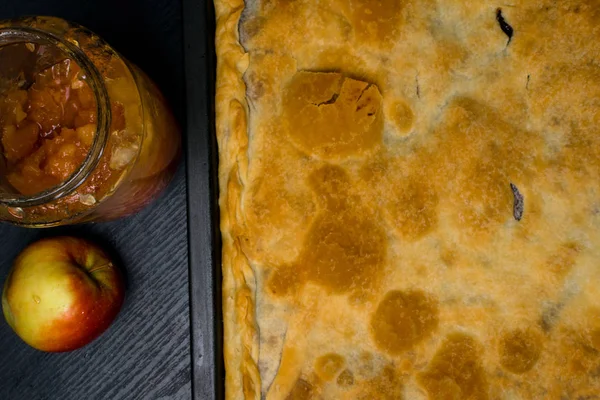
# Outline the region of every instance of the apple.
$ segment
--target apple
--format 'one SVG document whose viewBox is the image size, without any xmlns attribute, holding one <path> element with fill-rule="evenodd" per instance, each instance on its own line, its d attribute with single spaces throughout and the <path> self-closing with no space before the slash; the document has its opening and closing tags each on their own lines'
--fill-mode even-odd
<svg viewBox="0 0 600 400">
<path fill-rule="evenodd" d="M 9 325 L 27 344 L 39 350 L 50 352 L 62 352 L 77 349 L 91 342 L 109 327 L 118 313 L 124 301 L 124 284 L 122 275 L 103 250 L 88 241 L 72 237 L 57 237 L 38 241 L 26 247 L 16 259 L 5 283 L 2 298 L 3 313 Z"/>
</svg>

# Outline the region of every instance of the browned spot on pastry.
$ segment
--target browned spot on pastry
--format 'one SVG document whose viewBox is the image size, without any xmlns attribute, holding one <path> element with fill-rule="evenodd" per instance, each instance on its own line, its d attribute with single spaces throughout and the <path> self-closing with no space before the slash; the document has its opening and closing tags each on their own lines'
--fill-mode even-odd
<svg viewBox="0 0 600 400">
<path fill-rule="evenodd" d="M 425 149 L 419 147 L 411 156 L 391 157 L 380 154 L 361 168 L 360 175 L 362 179 L 360 183 L 364 185 L 362 190 L 371 196 L 371 202 L 382 203 L 383 214 L 395 231 L 403 240 L 410 241 L 418 240 L 437 228 L 438 220 L 440 199 L 438 194 L 439 190 L 435 175 L 440 173 L 436 169 L 440 163 Z"/>
<path fill-rule="evenodd" d="M 600 382 L 598 382 L 598 373 L 600 369 L 600 351 L 590 344 L 585 327 L 582 331 L 564 326 L 558 327 L 544 346 L 549 348 L 545 351 L 552 355 L 548 360 L 558 379 L 553 383 L 557 393 L 561 394 L 563 398 L 578 399 L 580 395 L 592 393 L 600 394 Z M 596 315 L 593 320 L 587 322 L 592 326 L 597 326 Z"/>
<path fill-rule="evenodd" d="M 249 194 L 245 196 L 244 215 L 246 219 L 247 235 L 250 240 L 242 242 L 245 254 L 258 262 L 269 264 L 277 264 L 283 262 L 291 262 L 300 251 L 298 240 L 308 231 L 316 210 L 316 206 L 310 189 L 301 186 L 302 178 L 297 169 L 287 167 L 284 160 L 292 155 L 284 148 L 269 150 L 269 154 L 263 158 L 261 168 L 269 173 L 261 176 L 245 188 Z"/>
<path fill-rule="evenodd" d="M 300 378 L 296 382 L 294 386 L 291 391 L 286 398 L 286 400 L 310 400 L 314 398 L 314 389 L 312 385 L 305 380 Z"/>
<path fill-rule="evenodd" d="M 259 78 L 255 72 L 250 72 L 246 77 L 245 82 L 246 80 L 246 95 L 250 100 L 256 101 L 260 99 L 263 95 L 265 91 L 265 86 L 264 81 Z"/>
<path fill-rule="evenodd" d="M 457 262 L 458 257 L 458 253 L 456 249 L 452 248 L 445 248 L 441 251 L 440 256 L 441 259 L 447 266 L 451 267 L 455 266 Z"/>
<path fill-rule="evenodd" d="M 292 57 L 283 55 L 277 55 L 270 52 L 253 52 L 249 54 L 250 60 L 248 68 L 243 77 L 246 85 L 246 97 L 249 102 L 250 109 L 256 105 L 271 101 L 271 98 L 281 91 L 282 81 L 293 75 L 296 71 L 296 62 Z"/>
<path fill-rule="evenodd" d="M 386 179 L 389 167 L 388 163 L 382 159 L 375 159 L 363 165 L 360 171 L 360 175 L 361 181 L 365 182 L 367 186 L 374 190 L 378 189 Z"/>
<path fill-rule="evenodd" d="M 546 7 L 528 2 L 527 7 L 510 15 L 510 22 L 513 26 L 518 28 L 519 40 L 511 44 L 512 50 L 516 56 L 524 58 L 524 62 L 528 65 L 534 65 L 544 72 L 555 69 L 551 61 L 565 62 L 577 69 L 587 66 L 597 65 L 593 61 L 597 56 L 600 47 L 598 41 L 594 40 L 597 35 L 598 22 L 600 18 L 600 8 L 595 0 L 566 0 L 559 3 L 549 1 L 545 3 Z M 588 88 L 584 86 L 578 86 L 579 82 L 574 82 L 570 73 L 561 76 L 570 76 L 569 85 L 562 85 L 557 82 L 550 82 L 551 86 L 556 89 L 564 88 L 570 90 L 564 100 L 572 99 L 572 95 L 584 94 Z M 569 32 L 565 35 L 556 35 L 557 32 Z M 553 115 L 553 112 L 545 112 L 546 115 Z"/>
<path fill-rule="evenodd" d="M 600 308 L 593 307 L 586 311 L 586 327 L 582 333 L 585 339 L 586 345 L 597 351 L 600 356 Z"/>
<path fill-rule="evenodd" d="M 332 72 L 340 73 L 347 77 L 357 80 L 369 82 L 377 85 L 382 94 L 385 92 L 385 77 L 381 75 L 379 65 L 374 66 L 366 63 L 364 59 L 357 54 L 351 45 L 346 43 L 339 47 L 330 48 L 320 53 L 316 59 L 308 67 L 311 71 Z"/>
<path fill-rule="evenodd" d="M 544 304 L 539 322 L 540 327 L 547 333 L 552 330 L 559 320 L 560 313 L 564 307 L 564 303 L 558 303 L 548 302 L 550 303 Z"/>
<path fill-rule="evenodd" d="M 598 389 L 596 388 L 588 388 L 580 390 L 579 390 L 570 398 L 572 398 L 576 400 L 600 400 L 600 394 L 598 394 Z"/>
<path fill-rule="evenodd" d="M 345 370 L 341 372 L 337 379 L 337 384 L 342 387 L 349 387 L 353 385 L 354 383 L 354 376 L 353 374 L 350 370 L 346 369 Z"/>
<path fill-rule="evenodd" d="M 530 83 L 531 98 L 534 115 L 539 115 L 542 122 L 548 131 L 547 136 L 551 138 L 560 138 L 560 142 L 564 147 L 556 149 L 554 156 L 560 168 L 558 172 L 572 184 L 578 184 L 582 187 L 586 186 L 591 173 L 593 179 L 600 175 L 600 143 L 597 139 L 597 127 L 600 122 L 600 69 L 596 66 L 579 64 L 575 66 L 569 62 L 561 65 L 555 65 L 551 68 L 546 68 L 542 74 Z M 569 85 L 558 85 L 554 83 L 565 76 L 569 76 Z M 570 176 L 564 176 L 565 172 L 571 172 Z"/>
<path fill-rule="evenodd" d="M 316 194 L 319 200 L 325 207 L 329 211 L 333 211 L 339 208 L 347 209 L 351 207 L 348 203 L 349 197 L 349 178 L 345 170 L 339 167 L 327 165 L 314 171 L 309 178 L 309 184 Z"/>
<path fill-rule="evenodd" d="M 465 399 L 481 400 L 488 399 L 488 383 L 479 357 L 480 345 L 471 337 L 462 333 L 449 334 L 436 353 L 425 371 L 417 375 L 417 382 L 427 390 L 430 399 L 454 399 L 458 400 Z"/>
<path fill-rule="evenodd" d="M 537 135 L 520 131 L 505 121 L 494 111 L 470 99 L 460 98 L 453 101 L 446 111 L 446 119 L 437 129 L 440 141 L 437 147 L 433 149 L 431 162 L 438 166 L 431 169 L 434 174 L 443 169 L 447 179 L 451 184 L 448 194 L 458 211 L 454 217 L 457 225 L 468 232 L 475 234 L 491 233 L 504 222 L 512 218 L 514 197 L 508 182 L 519 182 L 535 168 L 536 146 L 541 142 Z M 486 236 L 478 236 L 478 243 Z M 441 160 L 444 164 L 435 164 Z"/>
<path fill-rule="evenodd" d="M 482 161 L 476 161 L 473 170 L 473 174 L 464 182 L 465 184 L 459 191 L 464 199 L 463 208 L 461 213 L 463 225 L 468 228 L 477 231 L 490 231 L 493 226 L 498 226 L 504 219 L 512 214 L 512 194 L 510 190 L 502 179 L 504 178 L 502 172 L 497 170 L 495 166 L 487 165 Z"/>
<path fill-rule="evenodd" d="M 335 292 L 345 292 L 353 289 L 358 290 L 366 287 L 373 282 L 381 268 L 385 255 L 386 237 L 384 233 L 376 224 L 364 218 L 356 211 L 347 211 L 336 214 L 328 214 L 318 218 L 310 232 L 300 259 L 291 269 L 303 271 L 294 275 L 286 274 L 290 278 L 307 278 Z M 278 269 L 276 275 L 281 274 Z"/>
<path fill-rule="evenodd" d="M 441 212 L 450 210 L 449 218 L 457 232 L 462 234 L 456 238 L 461 242 L 475 237 L 473 245 L 480 246 L 487 242 L 501 225 L 513 218 L 514 195 L 508 183 L 530 179 L 537 167 L 535 146 L 540 145 L 539 135 L 520 131 L 505 121 L 493 110 L 467 98 L 458 98 L 451 101 L 444 114 L 445 118 L 435 129 L 431 142 L 415 147 L 410 155 L 401 157 L 378 160 L 366 165 L 361 171 L 376 201 L 385 201 L 384 214 L 388 221 L 403 239 L 409 241 L 417 240 L 436 230 Z M 540 212 L 535 212 L 535 199 L 532 197 L 529 216 L 522 224 L 525 229 L 535 223 Z"/>
<path fill-rule="evenodd" d="M 263 30 L 265 26 L 268 22 L 266 18 L 262 17 L 257 17 L 251 18 L 244 12 L 241 19 L 239 29 L 241 42 L 248 42 Z"/>
<path fill-rule="evenodd" d="M 257 386 L 254 381 L 249 374 L 245 373 L 247 374 L 243 374 L 243 389 L 244 397 L 247 398 L 254 398 L 255 396 L 255 389 Z"/>
<path fill-rule="evenodd" d="M 394 124 L 398 131 L 402 136 L 406 135 L 411 132 L 414 125 L 415 120 L 415 116 L 413 111 L 409 105 L 404 101 L 400 100 L 391 104 L 388 111 L 388 114 L 391 120 Z"/>
<path fill-rule="evenodd" d="M 311 175 L 310 182 L 313 189 L 324 206 L 324 210 L 317 217 L 309 231 L 300 256 L 292 265 L 280 267 L 274 270 L 268 284 L 272 293 L 276 295 L 284 295 L 308 280 L 320 285 L 335 293 L 364 290 L 377 281 L 387 253 L 387 238 L 385 232 L 377 222 L 376 218 L 360 206 L 354 204 L 352 196 L 345 196 L 348 191 L 348 178 L 343 169 L 333 166 L 325 166 Z"/>
<path fill-rule="evenodd" d="M 437 226 L 438 218 L 437 206 L 439 201 L 437 194 L 425 176 L 416 173 L 403 181 L 397 183 L 394 192 L 395 195 L 388 209 L 392 219 L 394 227 L 405 240 L 416 240 L 428 233 Z"/>
<path fill-rule="evenodd" d="M 575 265 L 578 257 L 583 248 L 580 243 L 569 241 L 561 244 L 555 251 L 549 253 L 548 258 L 537 266 L 534 270 L 547 285 L 554 290 L 562 288 L 568 276 Z M 539 323 L 540 327 L 546 332 L 550 332 L 561 320 L 563 308 L 568 303 L 565 298 L 558 298 L 553 301 L 547 301 L 542 304 L 541 317 Z"/>
<path fill-rule="evenodd" d="M 500 362 L 503 368 L 513 373 L 520 374 L 529 371 L 537 362 L 540 356 L 542 350 L 541 335 L 532 329 L 525 329 L 527 330 L 518 329 L 504 335 L 501 340 L 499 348 Z"/>
<path fill-rule="evenodd" d="M 366 152 L 380 142 L 382 137 L 383 121 L 381 109 L 382 98 L 377 87 L 368 83 L 347 78 L 338 73 L 320 73 L 303 71 L 296 74 L 284 92 L 283 104 L 285 129 L 292 141 L 303 150 L 311 154 L 327 159 L 337 159 Z"/>
<path fill-rule="evenodd" d="M 241 25 L 241 38 L 243 46 L 248 50 L 265 49 L 278 53 L 292 54 L 309 48 L 313 50 L 318 42 L 321 46 L 323 42 L 332 44 L 347 42 L 352 32 L 353 27 L 346 17 L 340 12 L 338 7 L 323 3 L 304 1 L 271 0 L 257 3 L 256 7 L 261 9 L 256 17 L 255 6 L 246 2 L 246 9 L 253 9 L 243 13 L 251 18 L 245 18 Z"/>
<path fill-rule="evenodd" d="M 457 40 L 453 40 L 446 35 L 436 35 L 435 57 L 433 61 L 433 65 L 436 71 L 437 71 L 447 77 L 451 70 L 455 68 L 466 60 L 472 55 L 464 45 Z M 428 90 L 435 92 L 445 87 L 448 83 L 443 81 L 441 82 L 435 82 L 435 87 L 429 87 Z M 425 97 L 423 87 L 420 90 L 421 97 Z"/>
<path fill-rule="evenodd" d="M 345 359 L 341 355 L 334 353 L 329 353 L 317 358 L 315 365 L 315 371 L 320 378 L 325 381 L 330 381 L 334 379 L 338 373 L 343 367 L 345 363 Z"/>
<path fill-rule="evenodd" d="M 577 243 L 571 242 L 567 242 L 560 246 L 557 252 L 556 252 L 549 257 L 546 264 L 545 269 L 553 274 L 557 278 L 561 280 L 570 272 L 576 261 L 578 255 L 581 250 L 581 246 Z"/>
<path fill-rule="evenodd" d="M 383 368 L 380 374 L 366 381 L 360 382 L 358 392 L 354 398 L 358 400 L 369 400 L 373 399 L 390 400 L 399 400 L 403 398 L 403 386 L 401 378 L 396 371 L 393 366 L 389 365 Z"/>
<path fill-rule="evenodd" d="M 591 344 L 595 349 L 600 351 L 600 328 L 596 328 L 598 329 L 593 329 L 590 333 L 590 340 Z"/>
<path fill-rule="evenodd" d="M 384 0 L 380 1 L 354 0 L 349 2 L 355 34 L 356 38 L 360 41 L 375 42 L 381 45 L 391 42 L 399 37 L 402 25 L 401 22 L 402 12 L 407 2 L 403 0 Z"/>
<path fill-rule="evenodd" d="M 373 374 L 374 366 L 374 358 L 372 353 L 366 352 L 362 352 L 359 357 L 358 367 L 356 371 L 358 375 L 364 375 L 369 376 Z"/>
<path fill-rule="evenodd" d="M 282 266 L 273 271 L 268 281 L 268 286 L 269 290 L 273 295 L 280 296 L 284 296 L 294 292 L 298 289 L 301 284 L 305 281 L 307 274 L 298 267 Z"/>
<path fill-rule="evenodd" d="M 438 303 L 422 291 L 392 291 L 387 293 L 383 300 L 381 301 L 371 319 L 371 328 L 375 342 L 380 349 L 391 354 L 397 354 L 407 350 L 431 335 L 438 325 Z"/>
</svg>

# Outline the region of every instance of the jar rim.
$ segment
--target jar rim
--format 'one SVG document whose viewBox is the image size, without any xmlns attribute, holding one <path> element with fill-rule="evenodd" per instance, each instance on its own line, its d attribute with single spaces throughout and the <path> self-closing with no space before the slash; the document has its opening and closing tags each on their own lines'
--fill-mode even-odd
<svg viewBox="0 0 600 400">
<path fill-rule="evenodd" d="M 43 43 L 55 46 L 69 58 L 76 62 L 85 73 L 86 81 L 96 98 L 97 114 L 97 126 L 93 141 L 85 159 L 73 174 L 59 184 L 41 192 L 31 195 L 23 195 L 11 193 L 0 193 L 0 204 L 10 207 L 30 207 L 42 205 L 70 195 L 82 185 L 95 169 L 104 153 L 108 139 L 112 117 L 109 96 L 101 74 L 82 49 L 76 45 L 49 32 L 39 29 L 16 24 L 6 27 L 0 28 L 0 47 L 13 44 L 24 43 Z"/>
</svg>

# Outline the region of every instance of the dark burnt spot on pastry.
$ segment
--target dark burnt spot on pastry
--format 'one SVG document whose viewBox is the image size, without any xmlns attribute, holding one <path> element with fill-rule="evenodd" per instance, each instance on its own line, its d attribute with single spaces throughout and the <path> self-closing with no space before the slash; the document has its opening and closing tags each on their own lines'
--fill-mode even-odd
<svg viewBox="0 0 600 400">
<path fill-rule="evenodd" d="M 505 334 L 501 339 L 499 346 L 499 351 L 500 363 L 504 369 L 516 374 L 522 374 L 532 369 L 540 357 L 542 349 L 542 341 L 541 334 L 532 329 L 518 329 Z"/>
<path fill-rule="evenodd" d="M 524 211 L 524 198 L 517 187 L 517 186 L 510 182 L 510 187 L 512 191 L 514 199 L 513 202 L 513 216 L 516 221 L 521 221 Z"/>
<path fill-rule="evenodd" d="M 346 388 L 350 387 L 355 384 L 354 383 L 354 375 L 351 370 L 347 369 L 344 369 L 339 375 L 336 381 L 337 385 L 341 387 Z"/>
<path fill-rule="evenodd" d="M 387 365 L 382 368 L 378 375 L 365 381 L 360 382 L 360 388 L 355 397 L 358 400 L 370 400 L 374 399 L 387 400 L 403 400 L 403 384 L 401 376 L 396 370 L 393 365 Z"/>
<path fill-rule="evenodd" d="M 296 74 L 284 92 L 283 99 L 284 129 L 293 143 L 308 154 L 327 159 L 338 159 L 365 153 L 381 142 L 383 131 L 383 117 L 381 109 L 382 97 L 376 85 L 346 77 L 338 73 L 328 73 L 301 71 Z"/>
<path fill-rule="evenodd" d="M 337 353 L 328 353 L 317 358 L 315 362 L 314 367 L 316 374 L 324 381 L 330 381 L 334 380 L 345 364 L 345 358 Z"/>
<path fill-rule="evenodd" d="M 506 35 L 508 38 L 507 46 L 511 42 L 514 32 L 514 31 L 511 25 L 507 23 L 502 13 L 501 7 L 496 10 L 496 19 L 498 22 L 501 29 Z"/>
<path fill-rule="evenodd" d="M 317 104 L 314 104 L 318 107 L 324 105 L 334 104 L 339 96 L 339 93 L 334 93 L 330 99 Z"/>
<path fill-rule="evenodd" d="M 446 337 L 441 346 L 437 351 L 424 372 L 417 374 L 417 381 L 427 392 L 430 399 L 462 399 L 485 400 L 489 399 L 488 390 L 488 381 L 480 359 L 481 345 L 470 336 L 463 333 L 452 333 Z"/>
<path fill-rule="evenodd" d="M 373 103 L 373 99 L 367 96 L 366 100 L 361 102 L 362 99 L 365 94 L 372 85 L 371 84 L 367 84 L 362 90 L 358 96 L 357 100 L 356 101 L 356 112 L 360 111 L 363 108 Z M 373 114 L 372 112 L 371 115 Z"/>
<path fill-rule="evenodd" d="M 348 196 L 350 184 L 348 176 L 342 168 L 329 165 L 316 170 L 310 177 L 309 183 L 324 208 L 316 218 L 308 233 L 300 255 L 292 265 L 276 268 L 269 279 L 268 287 L 274 295 L 283 296 L 308 281 L 319 285 L 334 293 L 359 292 L 373 286 L 378 280 L 387 255 L 387 236 L 375 217 L 352 200 L 352 196 Z"/>
<path fill-rule="evenodd" d="M 408 350 L 430 336 L 438 326 L 438 302 L 429 295 L 419 290 L 414 291 L 394 291 L 388 292 L 377 308 L 371 319 L 371 331 L 376 344 L 379 349 L 390 354 L 398 354 Z"/>
<path fill-rule="evenodd" d="M 299 378 L 294 385 L 291 391 L 286 398 L 286 400 L 310 400 L 314 398 L 314 388 L 312 384 L 305 380 L 301 378 Z"/>
<path fill-rule="evenodd" d="M 527 75 L 526 84 L 526 90 L 529 90 L 529 86 L 531 79 L 531 75 L 529 74 Z"/>
</svg>

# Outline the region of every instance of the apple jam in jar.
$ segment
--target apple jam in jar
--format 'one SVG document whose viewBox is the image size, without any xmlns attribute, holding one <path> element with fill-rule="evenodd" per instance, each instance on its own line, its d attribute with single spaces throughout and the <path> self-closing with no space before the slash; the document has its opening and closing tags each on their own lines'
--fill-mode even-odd
<svg viewBox="0 0 600 400">
<path fill-rule="evenodd" d="M 178 127 L 159 90 L 143 72 L 126 60 L 100 38 L 85 28 L 56 18 L 36 17 L 0 22 L 0 220 L 31 227 L 44 227 L 83 222 L 109 220 L 133 214 L 143 208 L 163 190 L 171 180 L 179 162 L 181 150 L 181 137 Z"/>
</svg>

